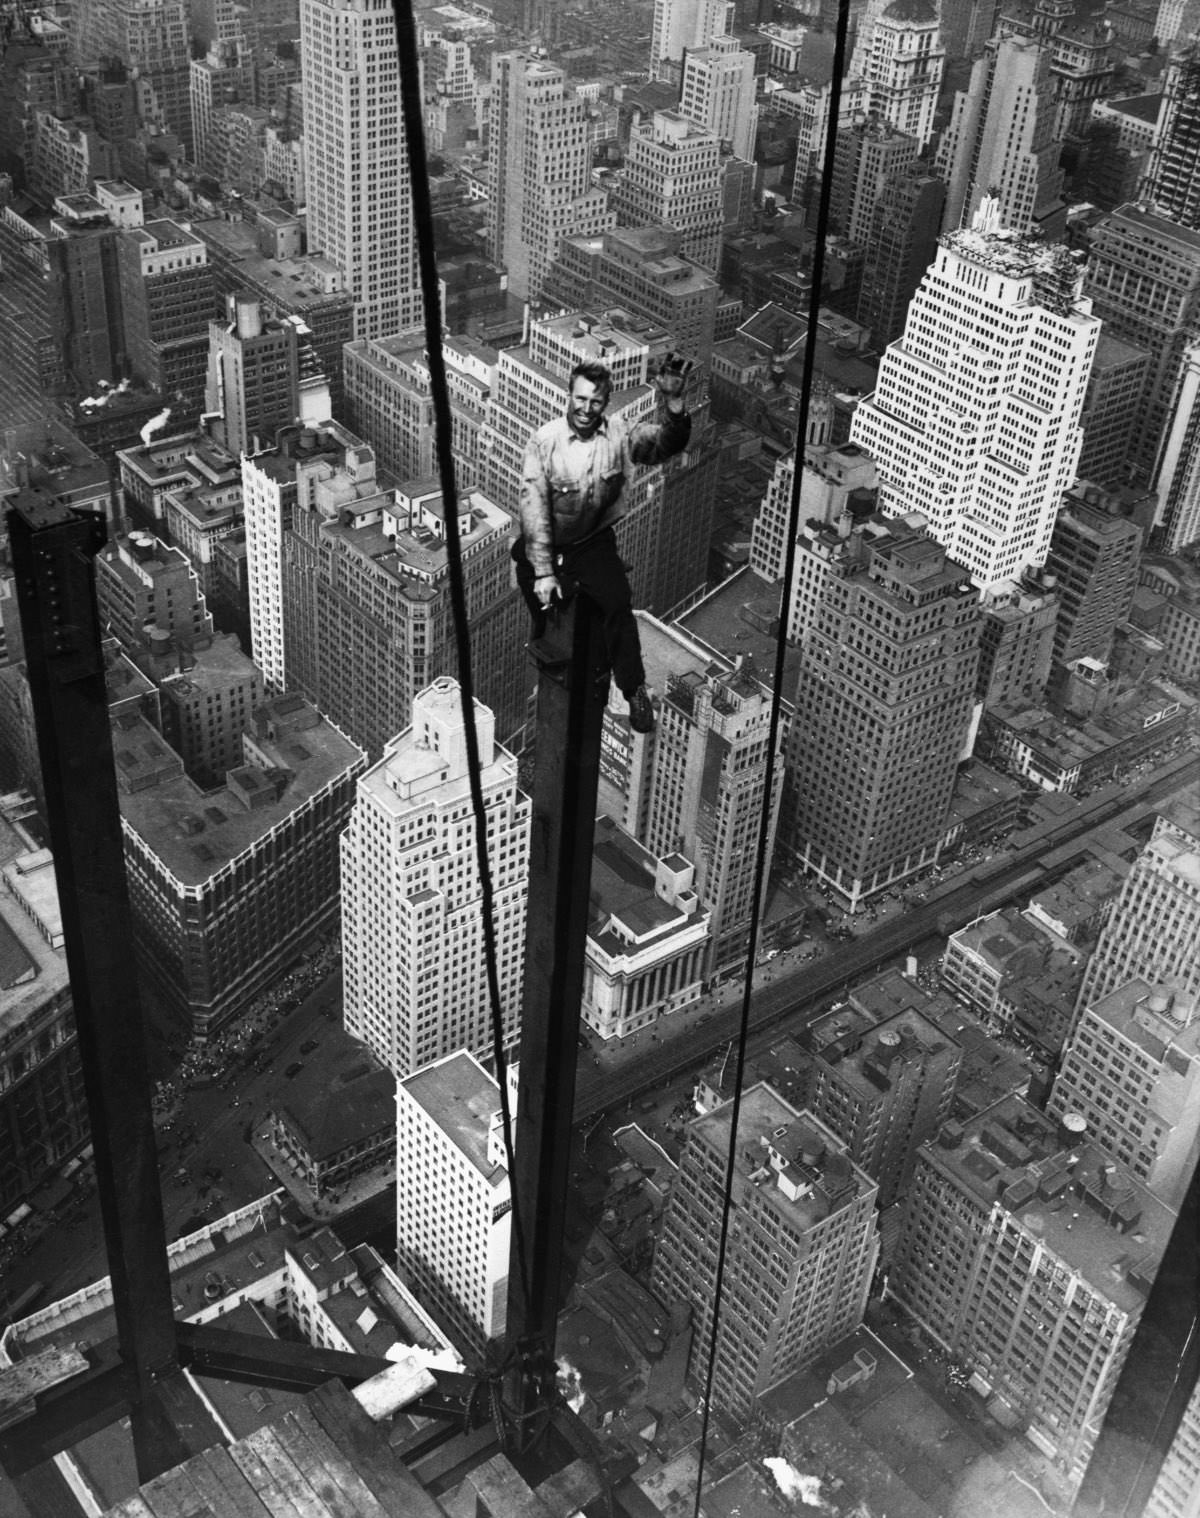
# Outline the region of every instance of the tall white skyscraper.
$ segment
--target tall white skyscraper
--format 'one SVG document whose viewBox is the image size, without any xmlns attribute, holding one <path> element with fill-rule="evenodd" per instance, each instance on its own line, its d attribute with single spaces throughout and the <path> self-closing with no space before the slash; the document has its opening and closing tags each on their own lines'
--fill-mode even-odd
<svg viewBox="0 0 1200 1518">
<path fill-rule="evenodd" d="M 932 0 L 891 0 L 866 33 L 861 73 L 868 89 L 869 109 L 899 131 L 916 138 L 922 150 L 931 138 L 946 52 L 941 44 L 936 7 Z"/>
<path fill-rule="evenodd" d="M 753 162 L 757 119 L 755 64 L 753 54 L 741 48 L 736 38 L 717 35 L 706 46 L 687 53 L 683 63 L 679 111 L 686 118 L 709 131 L 722 142 L 727 142 L 734 156 L 746 162 Z"/>
<path fill-rule="evenodd" d="M 386 747 L 383 758 L 361 777 L 351 821 L 342 838 L 342 914 L 345 1026 L 400 1077 L 461 1048 L 484 1055 L 492 1045 L 474 815 L 471 807 L 465 730 L 457 681 L 443 676 L 413 699 L 413 725 Z M 493 888 L 499 979 L 506 1043 L 515 1042 L 519 1025 L 530 801 L 517 787 L 517 760 L 495 741 L 493 712 L 476 701 L 475 714 Z"/>
<path fill-rule="evenodd" d="M 659 67 L 665 60 L 678 61 L 686 51 L 706 46 L 710 39 L 727 31 L 731 0 L 655 0 L 651 39 L 650 73 L 652 77 L 660 72 Z"/>
<path fill-rule="evenodd" d="M 355 302 L 355 338 L 389 336 L 422 320 L 405 138 L 402 122 L 395 20 L 390 0 L 300 0 L 300 35 L 307 183 L 308 244 L 310 252 L 323 254 L 338 265 Z"/>
<path fill-rule="evenodd" d="M 936 256 L 910 305 L 903 337 L 885 350 L 874 393 L 856 409 L 850 436 L 874 458 L 879 474 L 881 510 L 888 515 L 924 512 L 934 535 L 983 591 L 1045 562 L 1062 493 L 1073 483 L 1083 435 L 1079 419 L 1101 325 L 1080 291 L 1082 269 L 1069 249 L 1031 241 L 999 228 L 993 200 L 985 200 L 971 227 L 943 234 Z"/>
<path fill-rule="evenodd" d="M 242 499 L 247 548 L 247 573 L 250 613 L 251 657 L 261 670 L 268 693 L 281 694 L 287 686 L 282 597 L 284 539 L 297 497 L 296 465 L 291 453 L 273 449 L 260 455 L 242 457 Z"/>
<path fill-rule="evenodd" d="M 464 1345 L 476 1351 L 505 1332 L 511 1221 L 511 1194 L 503 1136 L 499 1086 L 470 1053 L 461 1049 L 419 1069 L 399 1082 L 397 1090 L 397 1262 L 418 1288 L 419 1297 Z"/>
</svg>

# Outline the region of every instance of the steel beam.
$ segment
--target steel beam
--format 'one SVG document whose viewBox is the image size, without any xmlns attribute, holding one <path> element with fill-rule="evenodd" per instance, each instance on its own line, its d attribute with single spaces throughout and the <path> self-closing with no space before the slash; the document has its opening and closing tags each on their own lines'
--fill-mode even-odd
<svg viewBox="0 0 1200 1518">
<path fill-rule="evenodd" d="M 530 647 L 539 672 L 518 1101 L 515 1129 L 514 1225 L 508 1288 L 507 1343 L 519 1358 L 519 1428 L 553 1401 L 556 1324 L 563 1291 L 563 1242 L 569 1179 L 579 1033 L 602 722 L 609 682 L 599 611 L 581 594 L 550 616 L 546 635 Z"/>
<path fill-rule="evenodd" d="M 19 493 L 7 519 L 64 936 L 112 1287 L 119 1348 L 140 1479 L 147 1480 L 178 1462 L 186 1450 L 154 1388 L 178 1363 L 139 989 L 131 950 L 132 931 L 92 561 L 107 537 L 103 518 L 74 508 L 37 488 Z"/>
</svg>

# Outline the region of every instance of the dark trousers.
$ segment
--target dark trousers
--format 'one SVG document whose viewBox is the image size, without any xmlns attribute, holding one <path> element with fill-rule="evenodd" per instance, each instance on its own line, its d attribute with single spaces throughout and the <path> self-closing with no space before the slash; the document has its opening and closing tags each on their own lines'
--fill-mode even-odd
<svg viewBox="0 0 1200 1518">
<path fill-rule="evenodd" d="M 555 554 L 555 571 L 564 599 L 583 591 L 600 611 L 607 654 L 614 681 L 624 696 L 631 696 L 646 681 L 636 620 L 633 614 L 631 593 L 625 569 L 619 556 L 613 530 L 608 527 L 580 544 L 570 545 Z M 531 614 L 533 638 L 540 638 L 546 630 L 547 613 L 534 594 L 535 573 L 526 556 L 523 538 L 517 538 L 512 550 L 517 582 Z"/>
</svg>

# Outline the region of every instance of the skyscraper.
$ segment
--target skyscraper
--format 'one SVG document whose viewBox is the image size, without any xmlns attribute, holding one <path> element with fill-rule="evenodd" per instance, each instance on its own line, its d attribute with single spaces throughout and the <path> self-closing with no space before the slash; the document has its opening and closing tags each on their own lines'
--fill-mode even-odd
<svg viewBox="0 0 1200 1518">
<path fill-rule="evenodd" d="M 877 204 L 886 189 L 904 178 L 914 166 L 918 151 L 916 138 L 893 127 L 885 120 L 871 118 L 840 130 L 837 135 L 834 170 L 830 196 L 831 216 L 849 241 L 864 247 L 868 245 Z"/>
<path fill-rule="evenodd" d="M 136 378 L 161 393 L 177 415 L 196 421 L 204 406 L 208 350 L 208 324 L 218 313 L 214 275 L 204 243 L 186 226 L 169 219 L 158 219 L 121 232 L 118 247 L 121 301 L 127 362 Z"/>
<path fill-rule="evenodd" d="M 303 84 L 309 248 L 335 262 L 356 302 L 354 337 L 388 335 L 421 322 L 422 308 L 419 293 L 405 137 L 401 118 L 396 23 L 389 0 L 300 0 L 300 45 Z"/>
<path fill-rule="evenodd" d="M 117 59 L 136 76 L 140 85 L 136 95 L 140 120 L 177 135 L 191 156 L 192 138 L 189 87 L 188 17 L 185 0 L 82 0 L 76 8 L 69 33 L 71 58 L 79 65 Z"/>
<path fill-rule="evenodd" d="M 1125 880 L 1118 901 L 1104 927 L 1085 974 L 1078 1003 L 1081 1008 L 1096 1004 L 1105 995 L 1138 977 L 1156 985 L 1172 987 L 1195 997 L 1200 991 L 1200 958 L 1195 951 L 1200 938 L 1200 839 L 1176 823 L 1159 816 L 1149 843 L 1139 854 Z"/>
<path fill-rule="evenodd" d="M 951 229 L 968 225 L 986 196 L 998 199 L 1000 224 L 1022 235 L 1037 230 L 1052 238 L 1060 235 L 1064 227 L 1063 172 L 1059 167 L 1060 144 L 1055 134 L 1055 115 L 1048 49 L 1034 39 L 1011 37 L 989 44 L 986 54 L 974 64 L 969 89 L 956 93 L 951 121 L 938 143 L 937 164 L 949 184 L 944 224 Z"/>
<path fill-rule="evenodd" d="M 1135 588 L 1142 534 L 1137 523 L 1119 513 L 1119 501 L 1082 481 L 1066 493 L 1054 529 L 1045 571 L 1054 576 L 1059 603 L 1054 649 L 1056 659 L 1068 663 L 1085 656 L 1107 663 L 1117 625 L 1127 616 Z"/>
<path fill-rule="evenodd" d="M 875 1183 L 852 1161 L 843 1142 L 810 1112 L 799 1112 L 763 1082 L 744 1092 L 738 1126 L 727 1259 L 713 1372 L 713 1408 L 728 1417 L 746 1417 L 758 1393 L 805 1365 L 861 1324 L 879 1251 Z M 717 1230 L 722 1209 L 726 1159 L 733 1141 L 730 1102 L 689 1124 L 676 1180 L 667 1206 L 653 1266 L 653 1288 L 663 1301 L 690 1304 L 694 1315 L 692 1374 L 705 1378 L 714 1310 Z"/>
<path fill-rule="evenodd" d="M 1174 1210 L 1179 1207 L 1194 1167 L 1200 1132 L 1200 1018 L 1194 997 L 1152 986 L 1143 979 L 1133 979 L 1084 1005 L 1063 1053 L 1061 1067 L 1047 1102 L 1047 1114 L 1060 1119 L 1070 1111 L 1083 1117 L 1095 1142 Z"/>
<path fill-rule="evenodd" d="M 361 777 L 351 819 L 342 841 L 343 963 L 346 1030 L 367 1043 L 382 1062 L 400 1077 L 460 1049 L 487 1056 L 493 1043 L 485 966 L 475 822 L 470 800 L 465 732 L 458 682 L 443 677 L 421 692 L 412 703 L 412 725 L 387 744 L 383 757 Z M 506 1042 L 516 1039 L 520 1015 L 530 801 L 517 787 L 517 761 L 495 741 L 493 713 L 476 701 L 475 720 L 488 831 L 499 977 Z"/>
<path fill-rule="evenodd" d="M 919 1153 L 889 1289 L 943 1349 L 967 1369 L 972 1387 L 1014 1423 L 1073 1482 L 1082 1477 L 1170 1233 L 1174 1214 L 1088 1137 L 1086 1123 L 1075 1113 L 1057 1125 L 1017 1096 L 1007 1096 L 965 1122 L 950 1122 Z"/>
<path fill-rule="evenodd" d="M 918 509 L 927 517 L 931 531 L 983 590 L 1044 562 L 1062 492 L 1072 483 L 1082 437 L 1078 419 L 1101 324 L 1080 292 L 1081 272 L 1071 252 L 1003 232 L 996 221 L 995 201 L 987 201 L 971 227 L 943 234 L 935 259 L 910 306 L 903 337 L 886 349 L 875 390 L 855 411 L 850 436 L 876 459 L 880 481 L 880 510 L 892 516 Z"/>
<path fill-rule="evenodd" d="M 745 162 L 753 162 L 757 119 L 755 64 L 754 55 L 741 48 L 737 38 L 717 35 L 702 47 L 688 50 L 684 57 L 679 106 L 680 113 L 727 144 L 735 157 Z"/>
<path fill-rule="evenodd" d="M 511 1221 L 510 1182 L 501 1126 L 500 1092 L 496 1081 L 467 1050 L 458 1050 L 426 1064 L 400 1080 L 397 1087 L 396 1172 L 397 1263 L 438 1319 L 451 1326 L 457 1339 L 478 1355 L 488 1340 L 501 1337 L 505 1331 Z"/>
<path fill-rule="evenodd" d="M 256 295 L 226 296 L 226 321 L 210 323 L 206 412 L 212 417 L 216 438 L 234 455 L 258 452 L 257 438 L 263 442 L 273 439 L 278 428 L 297 421 L 300 409 L 299 337 L 295 323 L 264 318 Z"/>
<path fill-rule="evenodd" d="M 932 0 L 890 0 L 873 24 L 864 39 L 861 74 L 867 87 L 870 112 L 899 131 L 915 138 L 921 151 L 931 139 L 945 56 L 939 32 L 937 9 Z"/>
<path fill-rule="evenodd" d="M 731 0 L 654 0 L 649 71 L 652 78 L 663 73 L 660 66 L 666 61 L 678 61 L 688 51 L 706 46 L 712 38 L 726 33 Z"/>
<path fill-rule="evenodd" d="M 623 178 L 611 197 L 618 222 L 633 227 L 665 223 L 681 233 L 680 252 L 711 271 L 718 268 L 723 220 L 720 140 L 710 131 L 676 111 L 655 111 L 650 119 L 632 127 Z"/>
<path fill-rule="evenodd" d="M 865 899 L 925 867 L 937 856 L 967 735 L 978 660 L 979 608 L 965 568 L 952 562 L 938 542 L 901 523 L 881 524 L 876 517 L 869 527 L 842 538 L 824 566 L 823 590 L 806 641 L 789 740 L 781 845 L 799 866 L 825 880 L 853 911 Z"/>
<path fill-rule="evenodd" d="M 1127 456 L 1142 480 L 1150 480 L 1165 438 L 1176 417 L 1176 398 L 1183 375 L 1187 351 L 1200 335 L 1200 231 L 1187 229 L 1141 205 L 1130 203 L 1119 207 L 1092 228 L 1085 292 L 1107 333 L 1146 351 L 1150 358 L 1144 386 L 1133 408 L 1133 424 Z"/>
<path fill-rule="evenodd" d="M 276 448 L 245 460 L 243 470 L 252 623 L 256 657 L 270 686 L 279 681 L 302 692 L 374 757 L 410 722 L 414 696 L 439 675 L 456 670 L 458 657 L 451 614 L 445 511 L 437 480 L 414 480 L 389 493 L 378 480 L 373 450 L 339 424 L 326 421 L 315 427 L 282 429 Z M 516 730 L 524 720 L 528 678 L 519 650 L 527 618 L 510 575 L 511 518 L 479 490 L 463 491 L 458 506 L 476 688 L 491 706 L 505 735 Z"/>
<path fill-rule="evenodd" d="M 883 347 L 901 336 L 908 307 L 927 268 L 934 261 L 938 231 L 942 223 L 946 186 L 941 179 L 918 168 L 885 185 L 875 202 L 867 233 L 865 254 L 856 319 L 871 330 L 876 343 Z"/>
<path fill-rule="evenodd" d="M 1200 539 L 1200 342 L 1186 349 L 1171 419 L 1156 466 L 1154 482 L 1159 501 L 1156 536 L 1161 552 L 1177 553 Z"/>
<path fill-rule="evenodd" d="M 1200 44 L 1189 40 L 1170 60 L 1163 77 L 1163 100 L 1143 190 L 1144 198 L 1151 201 L 1160 214 L 1185 227 L 1200 231 Z"/>
<path fill-rule="evenodd" d="M 490 119 L 491 182 L 488 209 L 489 253 L 508 270 L 510 293 L 519 299 L 536 301 L 562 237 L 575 234 L 596 235 L 613 224 L 605 193 L 591 184 L 591 146 L 587 104 L 567 88 L 564 71 L 544 58 L 530 58 L 518 52 L 493 56 Z"/>
</svg>

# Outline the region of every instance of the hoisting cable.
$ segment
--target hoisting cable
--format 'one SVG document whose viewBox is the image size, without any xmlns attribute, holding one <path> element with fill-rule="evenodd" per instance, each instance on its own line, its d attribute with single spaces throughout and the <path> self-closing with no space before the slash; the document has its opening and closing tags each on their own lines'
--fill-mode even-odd
<svg viewBox="0 0 1200 1518">
<path fill-rule="evenodd" d="M 419 53 L 411 0 L 392 0 L 397 36 L 401 109 L 404 128 L 434 419 L 434 444 L 443 503 L 452 622 L 458 658 L 458 673 L 480 885 L 482 932 L 490 1008 L 493 1055 L 497 1073 L 506 1163 L 510 1182 L 512 1234 L 524 1301 L 530 1306 L 530 1275 L 517 1193 L 511 1106 L 509 1097 L 494 915 L 494 895 L 488 848 L 487 814 L 482 789 L 480 753 L 476 728 L 469 624 L 461 552 L 456 479 L 452 443 L 452 417 L 442 344 L 436 247 L 424 141 Z"/>
<path fill-rule="evenodd" d="M 849 23 L 849 0 L 839 0 L 836 26 L 819 202 L 811 270 L 811 280 L 794 449 L 794 468 L 790 495 L 761 809 L 756 842 L 754 882 L 744 987 L 741 1004 L 730 1126 L 706 1362 L 693 1516 L 699 1518 L 721 1318 L 736 1169 L 737 1141 L 747 1049 L 752 992 L 768 866 L 767 849 L 774 798 L 776 759 L 781 722 L 788 614 L 794 581 L 804 458 L 812 396 L 821 291 Z"/>
</svg>

